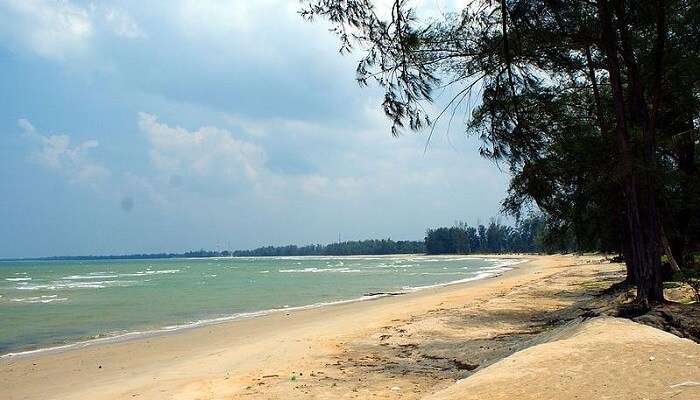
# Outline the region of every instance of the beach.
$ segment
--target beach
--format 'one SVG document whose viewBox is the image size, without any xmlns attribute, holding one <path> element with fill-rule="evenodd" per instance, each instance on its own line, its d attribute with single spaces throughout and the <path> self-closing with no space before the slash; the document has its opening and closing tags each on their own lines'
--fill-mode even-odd
<svg viewBox="0 0 700 400">
<path fill-rule="evenodd" d="M 0 357 L 89 341 L 104 341 L 172 331 L 277 312 L 317 307 L 369 299 L 390 294 L 411 292 L 432 287 L 493 277 L 511 269 L 523 260 L 489 256 L 398 254 L 394 255 L 355 256 L 226 257 L 104 260 L 97 259 L 0 261 L 0 313 L 5 323 L 0 326 Z"/>
<path fill-rule="evenodd" d="M 514 256 L 510 258 L 529 260 L 500 276 L 368 300 L 272 313 L 267 315 L 102 343 L 0 359 L 0 385 L 3 399 L 269 399 L 314 398 L 323 399 L 358 398 L 415 399 L 431 396 L 438 398 L 470 398 L 459 388 L 474 377 L 488 383 L 491 368 L 501 368 L 501 377 L 509 378 L 500 364 L 529 351 L 522 363 L 557 349 L 537 349 L 563 338 L 585 342 L 594 333 L 599 344 L 615 336 L 615 329 L 608 333 L 607 324 L 620 328 L 619 318 L 595 319 L 597 326 L 577 333 L 566 333 L 565 329 L 582 329 L 578 326 L 560 326 L 559 322 L 575 315 L 578 305 L 624 277 L 624 265 L 607 262 L 601 256 Z M 565 356 L 549 367 L 544 363 L 537 364 L 541 370 L 516 392 L 523 398 L 558 398 L 555 385 L 542 397 L 541 391 L 548 367 L 555 381 L 562 364 L 570 366 L 568 384 L 596 386 L 599 399 L 610 392 L 619 398 L 667 398 L 669 392 L 677 399 L 692 399 L 700 394 L 700 358 L 697 344 L 657 330 L 626 321 L 632 325 L 633 338 L 611 349 L 639 361 L 625 364 L 614 354 L 604 354 L 605 364 L 594 367 L 600 372 L 607 368 L 627 377 L 619 380 L 613 374 L 586 374 L 586 353 L 579 353 L 575 364 L 567 364 Z M 677 346 L 682 358 L 649 355 L 642 343 L 648 340 L 672 353 Z M 638 392 L 627 386 L 637 377 L 647 377 L 654 372 Z M 512 398 L 498 395 L 498 386 L 487 385 L 494 398 Z M 592 354 L 597 358 L 607 350 L 602 344 Z M 578 324 L 582 321 L 572 317 L 570 324 Z"/>
</svg>

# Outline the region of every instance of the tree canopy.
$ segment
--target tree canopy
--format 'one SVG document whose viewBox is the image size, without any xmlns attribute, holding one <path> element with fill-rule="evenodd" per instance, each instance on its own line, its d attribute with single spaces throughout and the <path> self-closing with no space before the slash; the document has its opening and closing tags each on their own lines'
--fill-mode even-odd
<svg viewBox="0 0 700 400">
<path fill-rule="evenodd" d="M 541 216 L 530 216 L 520 220 L 513 226 L 504 225 L 492 218 L 487 227 L 480 224 L 476 227 L 472 227 L 461 221 L 450 227 L 443 227 L 427 230 L 425 240 L 425 253 L 430 254 L 469 254 L 508 253 L 533 253 L 545 251 L 556 251 L 561 249 L 556 246 L 551 246 L 545 242 L 544 221 Z"/>
<path fill-rule="evenodd" d="M 292 245 L 282 246 L 267 246 L 249 250 L 237 250 L 232 252 L 232 256 L 306 256 L 315 255 L 319 256 L 328 255 L 374 255 L 397 254 L 416 254 L 425 252 L 424 241 L 395 241 L 391 239 L 367 239 L 369 240 L 350 241 L 346 241 L 322 245 L 318 244 L 301 246 Z"/>
<path fill-rule="evenodd" d="M 700 234 L 698 176 L 698 124 L 700 116 L 700 2 L 688 0 L 493 0 L 471 1 L 462 9 L 434 18 L 423 18 L 410 0 L 394 0 L 388 10 L 381 10 L 373 0 L 306 0 L 301 13 L 305 18 L 327 18 L 340 39 L 341 52 L 355 51 L 363 55 L 356 70 L 360 84 L 376 83 L 386 90 L 382 107 L 393 123 L 392 134 L 397 135 L 405 129 L 420 129 L 452 114 L 472 98 L 479 98 L 464 127 L 466 132 L 482 140 L 481 155 L 508 166 L 513 178 L 502 208 L 517 216 L 534 205 L 544 213 L 549 241 L 576 242 L 578 247 L 623 253 L 630 283 L 636 284 L 638 303 L 644 307 L 663 301 L 663 256 L 682 268 L 692 268 L 692 253 L 699 250 Z M 433 100 L 433 91 L 448 87 L 455 93 L 441 112 L 431 116 L 424 104 Z"/>
</svg>

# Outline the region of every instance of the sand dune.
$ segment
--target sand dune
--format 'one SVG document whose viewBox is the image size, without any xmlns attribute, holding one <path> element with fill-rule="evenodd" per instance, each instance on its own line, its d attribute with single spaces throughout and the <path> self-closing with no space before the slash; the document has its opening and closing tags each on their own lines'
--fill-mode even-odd
<svg viewBox="0 0 700 400">
<path fill-rule="evenodd" d="M 508 357 L 490 366 L 444 390 L 428 397 L 427 400 L 508 399 L 666 399 L 690 400 L 700 399 L 700 346 L 693 342 L 653 328 L 624 319 L 601 317 L 562 330 L 559 337 L 550 342 L 531 347 Z"/>
</svg>

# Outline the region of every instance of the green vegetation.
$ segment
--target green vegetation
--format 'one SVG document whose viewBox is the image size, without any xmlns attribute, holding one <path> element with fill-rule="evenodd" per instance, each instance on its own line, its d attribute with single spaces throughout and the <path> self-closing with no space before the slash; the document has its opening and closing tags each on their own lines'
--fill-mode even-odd
<svg viewBox="0 0 700 400">
<path fill-rule="evenodd" d="M 333 243 L 325 245 L 316 244 L 301 246 L 292 245 L 280 246 L 265 246 L 250 250 L 221 251 L 203 250 L 189 251 L 181 253 L 158 253 L 115 255 L 62 256 L 37 258 L 43 260 L 83 260 L 116 259 L 151 259 L 176 258 L 237 257 L 266 256 L 325 256 L 403 254 L 418 254 L 426 252 L 424 241 L 396 241 L 389 239 L 369 239 L 371 240 L 348 241 Z"/>
<path fill-rule="evenodd" d="M 480 225 L 476 227 L 471 227 L 462 222 L 448 228 L 444 227 L 428 230 L 425 239 L 425 248 L 427 254 L 458 254 L 481 253 L 528 253 L 539 252 L 546 249 L 542 241 L 544 222 L 541 217 L 531 217 L 518 221 L 515 227 L 503 225 L 492 219 L 488 226 Z"/>
<path fill-rule="evenodd" d="M 324 245 L 320 244 L 273 246 L 265 246 L 248 250 L 235 250 L 213 251 L 204 249 L 179 253 L 164 253 L 91 256 L 63 256 L 40 258 L 44 260 L 83 260 L 106 259 L 148 259 L 171 258 L 238 257 L 293 256 L 338 256 L 361 255 L 414 254 L 456 254 L 557 251 L 562 249 L 550 246 L 545 240 L 546 236 L 544 221 L 540 215 L 522 219 L 513 227 L 501 224 L 492 218 L 488 227 L 481 225 L 474 229 L 461 222 L 452 227 L 443 227 L 427 230 L 425 239 L 421 241 L 382 239 L 374 239 L 338 242 Z M 573 246 L 566 250 L 576 250 Z"/>
<path fill-rule="evenodd" d="M 318 244 L 314 245 L 300 246 L 290 245 L 278 247 L 268 246 L 250 250 L 237 250 L 232 252 L 232 256 L 298 256 L 325 255 L 329 256 L 346 255 L 372 255 L 395 254 L 416 254 L 425 252 L 424 241 L 394 241 L 390 239 L 373 239 L 371 240 L 351 241 L 339 242 L 326 245 L 322 245 Z"/>
<path fill-rule="evenodd" d="M 327 19 L 340 39 L 342 53 L 356 50 L 361 58 L 357 68 L 358 81 L 363 85 L 375 82 L 386 91 L 382 107 L 393 123 L 392 134 L 398 135 L 406 128 L 416 130 L 436 124 L 434 120 L 449 117 L 448 127 L 457 113 L 464 112 L 464 130 L 482 139 L 481 155 L 507 167 L 512 178 L 502 209 L 516 216 L 534 208 L 544 213 L 543 242 L 552 247 L 618 252 L 624 256 L 628 281 L 637 287 L 637 302 L 644 309 L 663 301 L 663 279 L 669 274 L 660 257 L 665 254 L 682 270 L 690 268 L 693 252 L 700 250 L 700 199 L 698 158 L 700 153 L 700 2 L 687 0 L 594 1 L 488 0 L 468 2 L 461 11 L 423 19 L 410 0 L 391 1 L 389 12 L 380 12 L 374 0 L 306 0 L 301 15 L 309 19 Z M 426 105 L 435 90 L 454 94 L 442 111 L 431 116 Z M 438 232 L 454 236 L 462 251 L 468 247 L 464 231 Z"/>
</svg>

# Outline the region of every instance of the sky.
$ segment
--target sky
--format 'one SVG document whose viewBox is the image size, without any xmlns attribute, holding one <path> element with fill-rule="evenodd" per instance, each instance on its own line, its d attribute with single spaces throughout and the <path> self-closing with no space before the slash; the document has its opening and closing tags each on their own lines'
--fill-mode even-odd
<svg viewBox="0 0 700 400">
<path fill-rule="evenodd" d="M 428 227 L 451 225 L 458 219 L 472 224 L 496 216 L 509 179 L 496 165 L 478 157 L 479 139 L 464 134 L 463 127 L 439 125 L 428 144 L 428 131 L 406 132 L 398 138 L 390 136 L 390 124 L 381 111 L 382 92 L 378 87 L 361 88 L 354 79 L 358 54 L 339 55 L 337 41 L 324 22 L 310 23 L 299 17 L 297 0 L 156 0 L 150 1 L 0 0 L 0 257 L 175 252 L 196 249 L 243 249 L 266 245 L 322 243 L 369 238 L 422 239 Z M 424 0 L 416 5 L 428 15 L 452 9 L 455 1 Z M 436 107 L 446 99 L 438 93 Z"/>
</svg>

